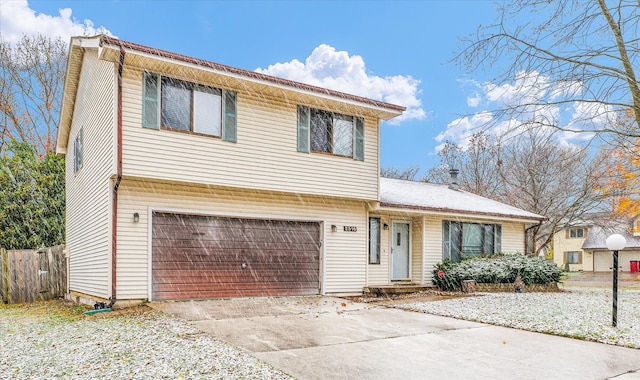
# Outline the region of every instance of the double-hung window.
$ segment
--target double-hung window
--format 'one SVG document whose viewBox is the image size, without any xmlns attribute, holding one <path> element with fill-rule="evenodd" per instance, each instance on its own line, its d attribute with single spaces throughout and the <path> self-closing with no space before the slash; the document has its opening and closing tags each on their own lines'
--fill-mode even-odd
<svg viewBox="0 0 640 380">
<path fill-rule="evenodd" d="M 565 258 L 565 262 L 569 264 L 580 264 L 581 262 L 581 256 L 579 251 L 569 251 L 565 252 L 566 257 Z"/>
<path fill-rule="evenodd" d="M 443 259 L 449 259 L 455 262 L 459 262 L 462 257 L 471 257 L 497 253 L 501 253 L 501 225 L 497 224 L 491 224 L 469 223 L 450 221 L 445 220 L 443 223 Z"/>
<path fill-rule="evenodd" d="M 236 96 L 235 92 L 202 85 L 145 72 L 144 77 L 143 126 L 147 128 L 179 131 L 202 135 L 219 137 L 227 141 L 236 141 Z"/>
<path fill-rule="evenodd" d="M 307 153 L 312 152 L 333 154 L 333 155 L 349 157 L 360 161 L 364 160 L 364 120 L 363 118 L 331 112 L 303 106 L 298 106 L 298 151 Z"/>
<path fill-rule="evenodd" d="M 584 236 L 584 229 L 582 228 L 573 228 L 569 230 L 569 238 L 583 238 Z"/>
</svg>

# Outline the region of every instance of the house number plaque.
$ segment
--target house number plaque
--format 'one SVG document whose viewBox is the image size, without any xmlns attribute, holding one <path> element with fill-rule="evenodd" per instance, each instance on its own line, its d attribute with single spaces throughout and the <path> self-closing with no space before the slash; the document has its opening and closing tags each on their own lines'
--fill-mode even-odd
<svg viewBox="0 0 640 380">
<path fill-rule="evenodd" d="M 357 232 L 357 227 L 355 226 L 343 226 L 344 231 L 347 232 Z"/>
</svg>

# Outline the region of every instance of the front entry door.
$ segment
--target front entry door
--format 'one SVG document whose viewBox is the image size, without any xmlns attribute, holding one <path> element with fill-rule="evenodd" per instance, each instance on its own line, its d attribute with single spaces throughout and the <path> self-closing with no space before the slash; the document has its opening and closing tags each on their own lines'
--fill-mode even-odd
<svg viewBox="0 0 640 380">
<path fill-rule="evenodd" d="M 402 223 L 394 222 L 392 229 L 392 280 L 400 280 L 409 279 L 409 261 L 410 254 L 409 239 L 410 225 L 407 223 Z"/>
</svg>

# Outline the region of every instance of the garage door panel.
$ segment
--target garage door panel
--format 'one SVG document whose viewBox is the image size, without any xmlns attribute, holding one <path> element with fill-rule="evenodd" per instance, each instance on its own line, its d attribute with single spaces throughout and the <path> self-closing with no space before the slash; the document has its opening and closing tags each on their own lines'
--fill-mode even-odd
<svg viewBox="0 0 640 380">
<path fill-rule="evenodd" d="M 161 213 L 153 213 L 152 262 L 152 284 L 153 300 L 168 299 L 202 298 L 256 295 L 302 295 L 319 294 L 320 284 L 320 225 L 316 222 L 298 222 L 181 215 Z"/>
<path fill-rule="evenodd" d="M 202 270 L 206 268 L 214 268 L 214 265 L 206 266 L 199 262 L 168 262 L 154 262 L 153 267 L 154 272 L 162 273 L 163 270 L 178 272 L 182 272 L 186 276 L 190 275 L 189 271 L 198 270 Z M 228 271 L 230 270 L 239 271 L 243 262 L 237 261 L 235 262 L 227 262 L 215 263 L 215 269 L 208 269 L 206 270 L 219 271 Z M 254 270 L 272 270 L 277 267 L 271 263 L 254 262 L 246 265 Z M 314 262 L 300 262 L 296 264 L 295 269 L 300 270 L 314 270 L 318 268 L 318 263 Z M 176 275 L 181 275 L 180 273 L 176 273 Z"/>
<path fill-rule="evenodd" d="M 230 290 L 219 290 L 197 291 L 190 291 L 186 292 L 180 291 L 174 291 L 158 292 L 158 296 L 157 300 L 195 299 L 223 298 L 226 297 L 240 297 L 285 296 L 302 296 L 309 295 L 314 289 L 255 289 L 251 290 L 239 289 L 232 289 Z"/>
<path fill-rule="evenodd" d="M 186 250 L 176 249 L 159 248 L 154 251 L 158 254 L 153 258 L 153 262 L 232 262 L 247 263 L 259 261 L 269 263 L 276 263 L 283 264 L 301 262 L 318 262 L 319 258 L 315 256 L 319 249 L 309 250 L 294 250 L 284 251 L 275 249 L 271 250 L 261 249 L 253 250 L 239 249 L 241 250 L 207 249 L 200 249 L 194 248 Z"/>
<path fill-rule="evenodd" d="M 203 227 L 196 229 L 187 226 L 171 228 L 165 225 L 166 230 L 154 229 L 154 238 L 174 240 L 182 240 L 191 241 L 195 239 L 202 241 L 249 242 L 263 242 L 267 241 L 275 243 L 295 243 L 293 244 L 307 243 L 311 240 L 316 240 L 314 234 L 307 231 L 293 230 L 282 230 L 275 227 L 271 230 L 261 229 L 240 228 L 224 227 L 226 228 L 214 227 Z"/>
<path fill-rule="evenodd" d="M 195 247 L 193 239 L 159 239 L 155 238 L 152 243 L 153 247 L 167 247 L 176 249 L 181 248 L 187 249 L 192 248 L 204 248 L 239 249 L 269 248 L 273 247 L 273 242 L 257 241 L 244 241 L 206 240 L 198 239 Z M 309 240 L 300 242 L 288 242 L 288 246 L 294 249 L 317 250 L 318 248 L 317 243 L 309 243 L 310 237 Z"/>
<path fill-rule="evenodd" d="M 277 284 L 295 284 L 300 287 L 308 287 L 308 284 L 299 282 L 300 277 L 305 275 L 304 273 L 282 270 L 284 271 L 268 271 L 262 272 L 258 275 L 251 274 L 250 272 L 244 272 L 239 274 L 207 271 L 201 271 L 195 274 L 189 276 L 187 281 L 185 277 L 172 274 L 164 275 L 156 275 L 154 289 L 159 286 L 180 284 L 180 288 L 183 290 L 182 284 L 198 285 L 203 284 L 218 284 L 251 283 L 255 280 L 269 281 L 275 288 Z M 306 275 L 311 278 L 315 277 L 314 271 L 309 271 Z"/>
</svg>

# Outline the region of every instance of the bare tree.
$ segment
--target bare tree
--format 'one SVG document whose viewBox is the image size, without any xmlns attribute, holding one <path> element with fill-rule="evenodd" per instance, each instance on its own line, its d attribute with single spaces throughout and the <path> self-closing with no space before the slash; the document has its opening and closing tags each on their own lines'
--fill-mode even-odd
<svg viewBox="0 0 640 380">
<path fill-rule="evenodd" d="M 14 139 L 20 142 L 30 142 L 41 152 L 54 150 L 62 94 L 62 90 L 67 61 L 67 44 L 59 38 L 53 38 L 42 35 L 32 36 L 25 36 L 15 44 L 11 44 L 0 36 L 0 152 L 2 152 L 8 141 Z"/>
<path fill-rule="evenodd" d="M 480 28 L 476 34 L 462 41 L 462 51 L 453 59 L 472 72 L 483 68 L 500 70 L 491 81 L 496 88 L 503 85 L 516 86 L 519 94 L 518 99 L 503 99 L 504 105 L 493 112 L 492 125 L 506 121 L 512 122 L 512 127 L 538 127 L 543 126 L 572 131 L 590 131 L 619 134 L 631 137 L 640 137 L 640 90 L 637 73 L 640 56 L 640 3 L 636 0 L 517 0 L 504 2 L 499 9 L 500 14 L 496 24 Z M 550 108 L 563 109 L 568 106 L 580 107 L 586 116 L 575 118 L 570 125 L 561 125 L 555 112 L 549 112 Z M 615 129 L 616 123 L 611 122 L 627 109 L 633 112 L 633 128 Z M 500 62 L 508 62 L 508 66 L 500 66 Z"/>
<path fill-rule="evenodd" d="M 500 178 L 496 169 L 500 159 L 500 143 L 491 135 L 481 131 L 476 133 L 470 138 L 468 147 L 464 149 L 453 142 L 445 142 L 443 149 L 438 153 L 441 159 L 440 164 L 429 170 L 423 180 L 430 182 L 447 183 L 450 179 L 449 170 L 453 168 L 460 170 L 459 181 L 464 184 L 464 189 L 475 194 L 491 198 L 499 197 Z"/>
<path fill-rule="evenodd" d="M 382 177 L 409 180 L 415 180 L 415 178 L 420 169 L 419 165 L 415 165 L 402 169 L 394 167 L 380 168 L 380 174 Z"/>
<path fill-rule="evenodd" d="M 607 205 L 604 201 L 605 195 L 599 191 L 603 174 L 607 172 L 602 158 L 591 158 L 588 148 L 583 148 L 558 144 L 547 128 L 527 131 L 506 141 L 492 138 L 481 132 L 474 135 L 467 150 L 448 143 L 447 149 L 440 152 L 440 165 L 429 171 L 428 179 L 435 182 L 448 182 L 448 176 L 444 175 L 452 167 L 460 168 L 459 185 L 461 189 L 494 199 L 549 218 L 541 224 L 533 227 L 529 231 L 531 244 L 529 253 L 536 253 L 549 244 L 554 233 L 582 219 L 586 214 L 598 211 Z"/>
<path fill-rule="evenodd" d="M 542 248 L 550 244 L 553 234 L 584 219 L 586 214 L 605 210 L 608 205 L 605 201 L 607 196 L 599 191 L 602 185 L 602 176 L 607 170 L 601 157 L 591 157 L 588 148 L 573 146 L 559 146 L 552 136 L 541 130 L 532 130 L 503 146 L 501 160 L 498 164 L 498 172 L 501 178 L 501 200 L 506 203 L 547 217 L 546 221 L 530 230 L 533 245 L 533 252 L 538 252 Z"/>
</svg>

